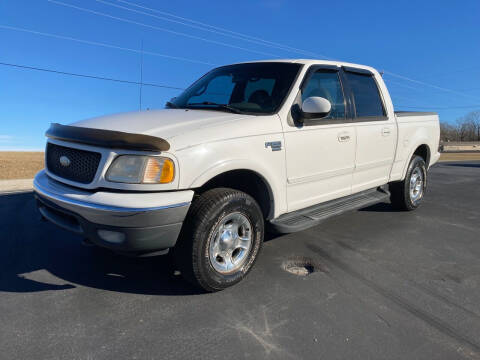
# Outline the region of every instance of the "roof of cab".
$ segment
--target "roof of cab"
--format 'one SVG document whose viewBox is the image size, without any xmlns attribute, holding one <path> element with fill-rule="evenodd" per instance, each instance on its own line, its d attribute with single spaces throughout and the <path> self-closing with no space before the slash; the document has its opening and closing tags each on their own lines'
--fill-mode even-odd
<svg viewBox="0 0 480 360">
<path fill-rule="evenodd" d="M 368 70 L 374 72 L 379 72 L 375 68 L 368 66 L 364 65 L 332 60 L 310 59 L 264 59 L 266 60 L 247 61 L 241 63 L 247 63 L 270 62 L 296 63 L 307 65 L 331 65 L 340 67 L 344 66 L 351 67 Z"/>
</svg>

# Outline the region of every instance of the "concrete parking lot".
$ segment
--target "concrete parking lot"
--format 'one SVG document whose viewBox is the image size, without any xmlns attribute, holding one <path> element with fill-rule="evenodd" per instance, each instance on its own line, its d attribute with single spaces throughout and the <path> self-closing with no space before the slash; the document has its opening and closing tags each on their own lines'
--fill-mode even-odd
<svg viewBox="0 0 480 360">
<path fill-rule="evenodd" d="M 270 238 L 264 245 L 263 251 L 251 274 L 237 286 L 216 294 L 202 294 L 176 276 L 165 257 L 137 259 L 128 258 L 80 245 L 80 238 L 38 219 L 31 193 L 6 194 L 0 197 L 0 357 L 8 359 L 264 359 L 480 359 L 480 161 L 458 163 L 441 163 L 431 169 L 427 194 L 423 206 L 414 212 L 395 212 L 386 204 L 381 204 L 329 220 L 319 226 L 299 233 Z M 308 257 L 317 270 L 308 276 L 297 276 L 283 270 L 284 262 L 297 257 Z"/>
</svg>

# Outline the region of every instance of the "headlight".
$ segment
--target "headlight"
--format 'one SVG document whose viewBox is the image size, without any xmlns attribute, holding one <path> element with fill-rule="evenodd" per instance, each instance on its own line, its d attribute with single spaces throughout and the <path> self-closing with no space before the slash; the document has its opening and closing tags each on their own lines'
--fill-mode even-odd
<svg viewBox="0 0 480 360">
<path fill-rule="evenodd" d="M 152 184 L 163 183 L 169 183 L 173 181 L 174 177 L 174 164 L 172 160 L 164 157 L 150 156 L 123 155 L 118 157 L 117 157 L 107 171 L 106 177 L 107 181 L 116 182 L 137 184 L 144 183 Z"/>
</svg>

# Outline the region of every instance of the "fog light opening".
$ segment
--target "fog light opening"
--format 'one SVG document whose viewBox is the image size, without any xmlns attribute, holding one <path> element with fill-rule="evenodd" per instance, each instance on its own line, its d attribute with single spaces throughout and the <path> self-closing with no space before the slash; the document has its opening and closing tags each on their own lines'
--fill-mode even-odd
<svg viewBox="0 0 480 360">
<path fill-rule="evenodd" d="M 97 233 L 101 239 L 110 243 L 120 244 L 121 243 L 125 240 L 125 234 L 120 232 L 111 231 L 101 229 L 103 230 L 98 230 Z"/>
</svg>

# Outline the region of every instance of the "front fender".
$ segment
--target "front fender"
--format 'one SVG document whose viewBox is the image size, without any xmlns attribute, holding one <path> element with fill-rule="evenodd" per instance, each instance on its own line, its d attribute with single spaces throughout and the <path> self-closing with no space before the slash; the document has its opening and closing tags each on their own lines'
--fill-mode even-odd
<svg viewBox="0 0 480 360">
<path fill-rule="evenodd" d="M 222 161 L 216 163 L 201 174 L 196 178 L 193 181 L 189 186 L 189 188 L 199 188 L 215 177 L 227 172 L 237 170 L 248 170 L 253 172 L 260 176 L 264 181 L 269 189 L 275 205 L 274 208 L 274 216 L 275 218 L 280 211 L 279 206 L 285 209 L 286 204 L 282 206 L 279 204 L 285 202 L 284 195 L 275 182 L 275 180 L 271 174 L 269 174 L 269 170 L 260 164 L 252 161 L 249 159 L 232 159 L 234 160 Z"/>
<path fill-rule="evenodd" d="M 272 141 L 272 137 L 268 135 L 245 139 L 238 139 L 234 141 L 211 143 L 188 149 L 177 153 L 181 169 L 180 184 L 180 189 L 190 189 L 199 188 L 216 176 L 234 170 L 249 170 L 259 175 L 270 189 L 274 204 L 274 217 L 286 211 L 286 199 L 285 182 L 286 176 L 285 171 L 285 155 L 283 151 L 273 151 L 265 146 L 265 142 Z"/>
<path fill-rule="evenodd" d="M 210 180 L 216 176 L 229 171 L 236 170 L 248 170 L 256 172 L 259 175 L 264 178 L 267 184 L 271 184 L 273 181 L 273 179 L 269 179 L 268 170 L 259 164 L 252 161 L 248 159 L 235 159 L 231 160 L 219 161 L 206 170 L 193 180 L 189 187 L 194 188 L 200 187 Z"/>
</svg>

